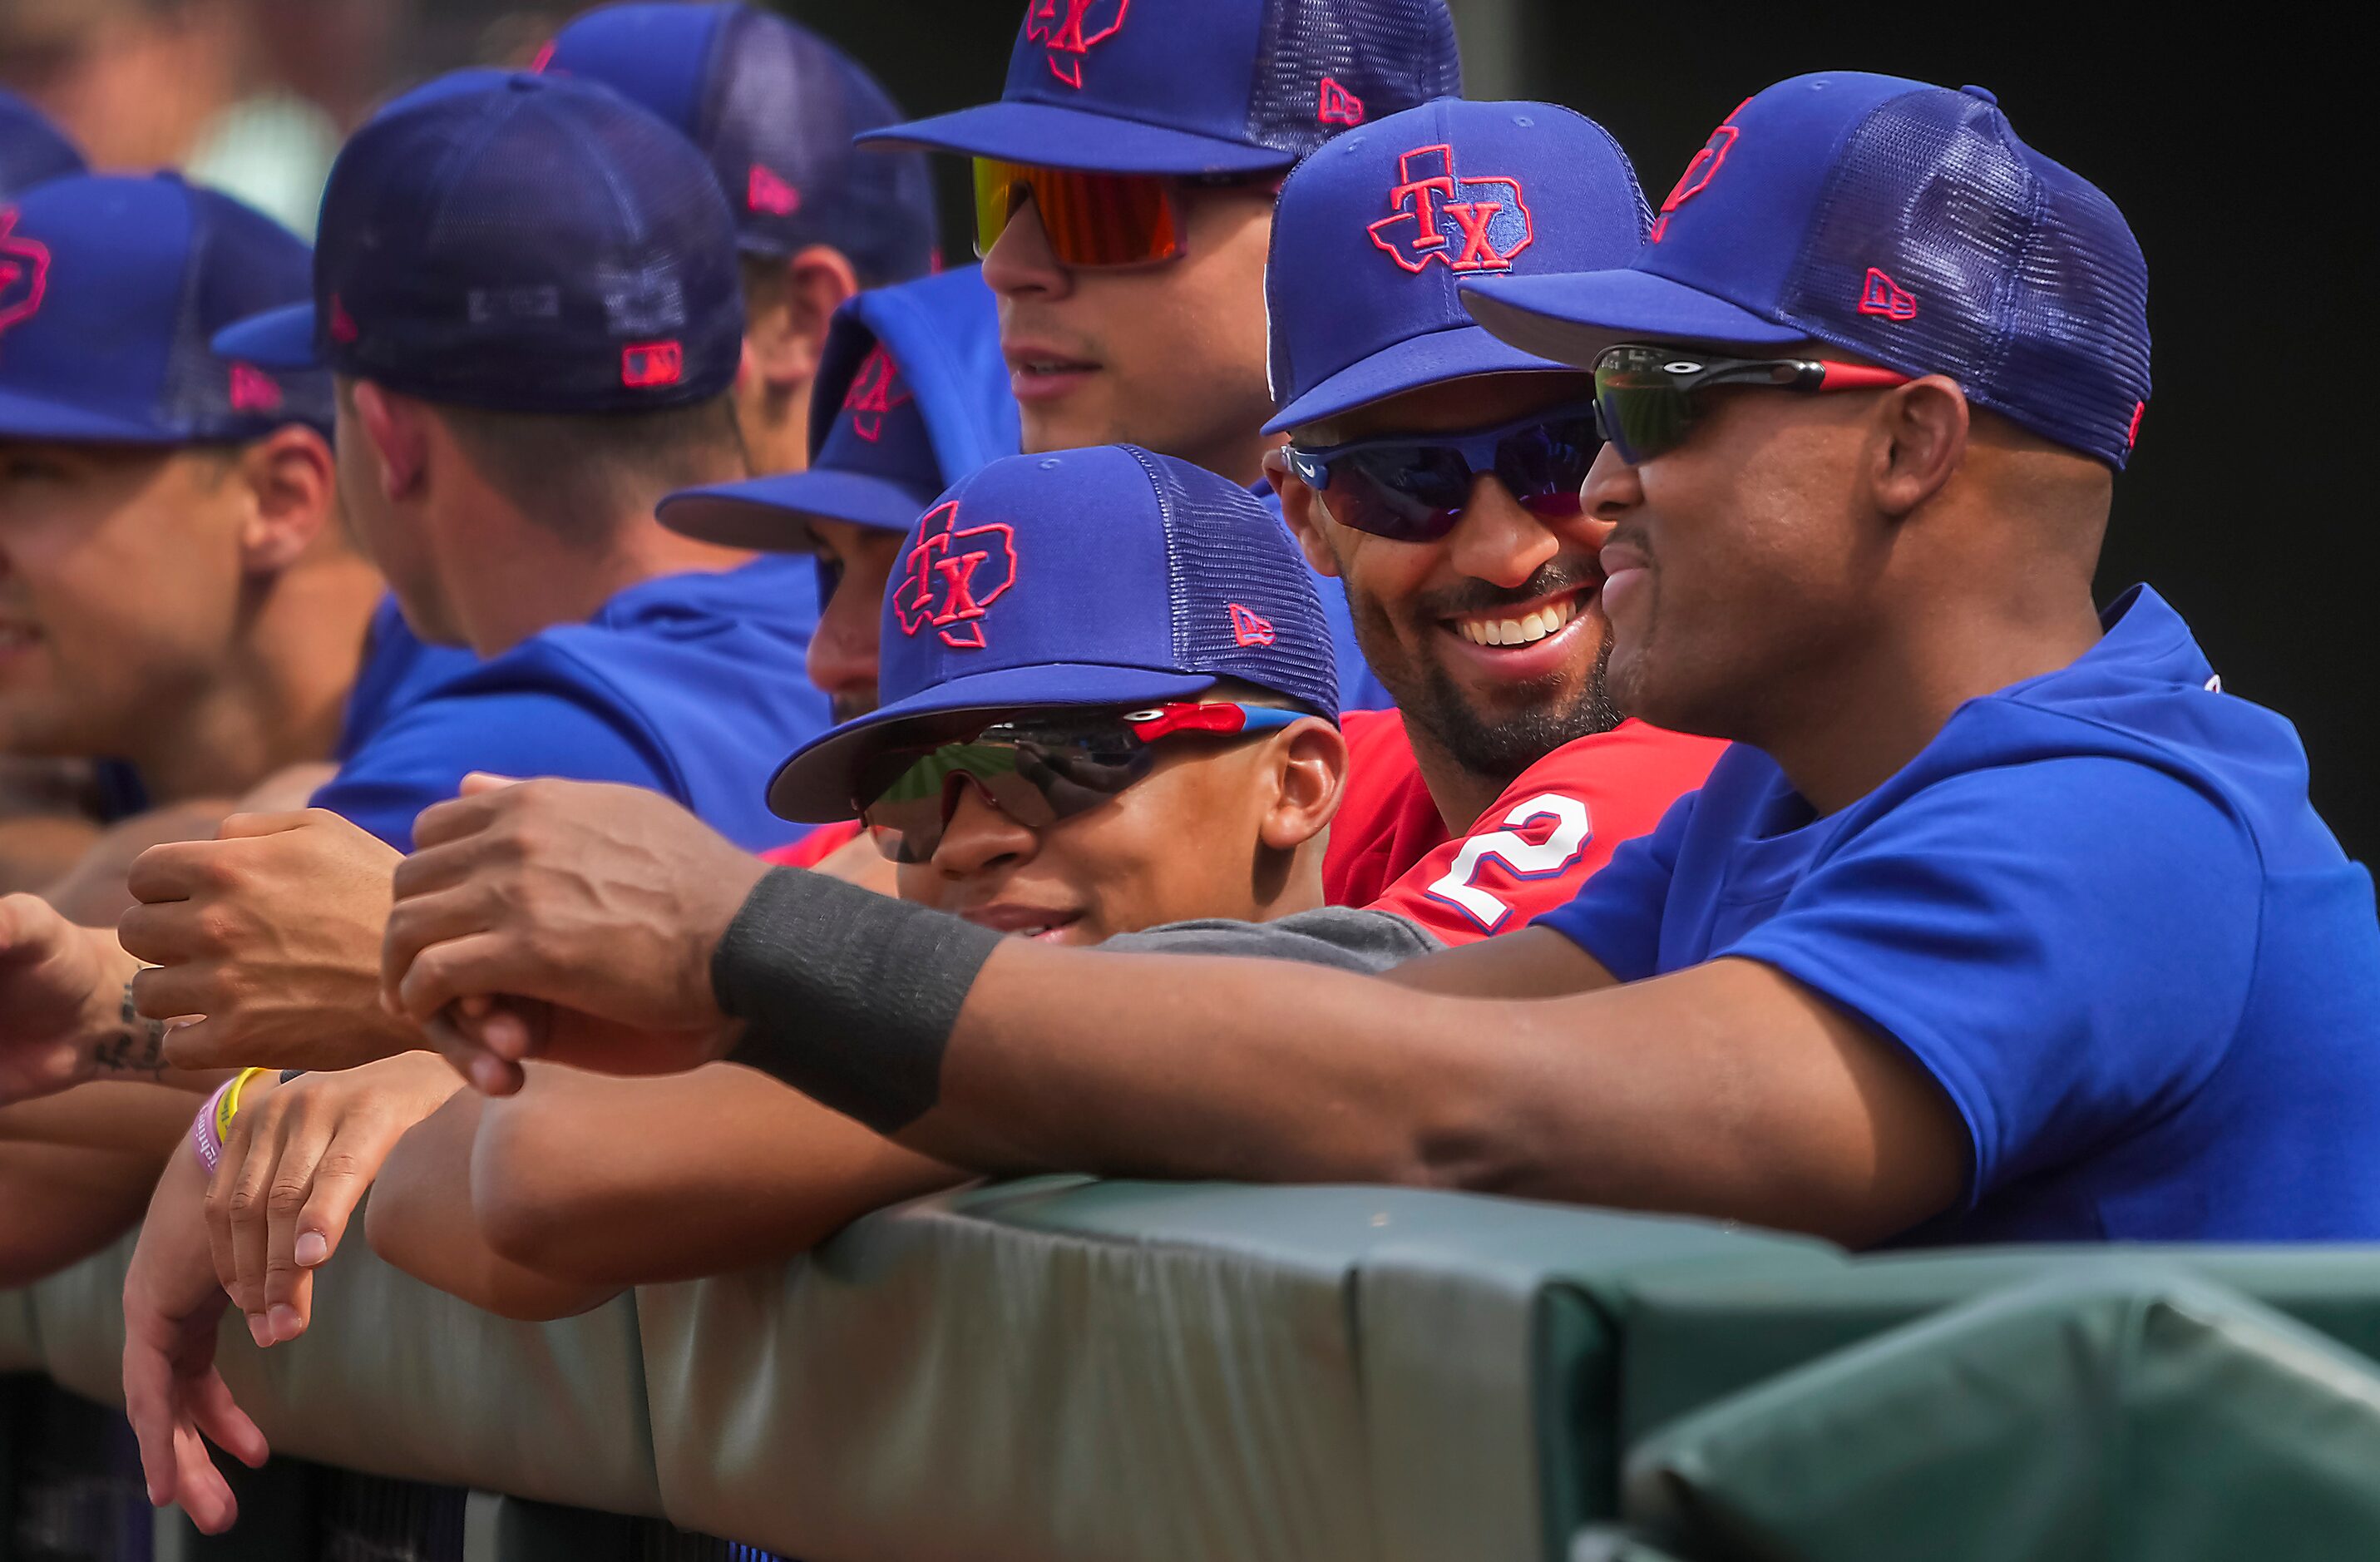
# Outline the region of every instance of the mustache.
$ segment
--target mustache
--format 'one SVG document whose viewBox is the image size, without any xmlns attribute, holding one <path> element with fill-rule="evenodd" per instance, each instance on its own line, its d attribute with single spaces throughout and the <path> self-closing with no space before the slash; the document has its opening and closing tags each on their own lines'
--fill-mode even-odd
<svg viewBox="0 0 2380 1562">
<path fill-rule="evenodd" d="M 1599 588 L 1605 576 L 1594 555 L 1560 556 L 1543 565 L 1517 588 L 1502 588 L 1486 580 L 1472 580 L 1420 599 L 1419 606 L 1425 616 L 1442 618 L 1486 614 L 1582 588 Z"/>
</svg>

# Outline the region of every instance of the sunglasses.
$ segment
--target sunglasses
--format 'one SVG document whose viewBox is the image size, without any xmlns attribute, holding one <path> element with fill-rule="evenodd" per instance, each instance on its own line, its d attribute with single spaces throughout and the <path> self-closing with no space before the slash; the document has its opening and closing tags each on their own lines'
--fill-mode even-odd
<svg viewBox="0 0 2380 1562">
<path fill-rule="evenodd" d="M 1430 543 L 1447 535 L 1460 520 L 1478 476 L 1491 472 L 1520 505 L 1544 519 L 1562 519 L 1582 514 L 1580 492 L 1602 442 L 1592 406 L 1540 414 L 1498 428 L 1466 435 L 1385 437 L 1319 449 L 1288 448 L 1284 456 L 1293 475 L 1328 499 L 1332 518 L 1342 525 L 1395 541 Z"/>
<path fill-rule="evenodd" d="M 1744 360 L 1707 357 L 1684 347 L 1632 344 L 1614 347 L 1598 355 L 1593 369 L 1597 404 L 1605 437 L 1630 466 L 1640 465 L 1681 445 L 1704 409 L 1702 392 L 1723 384 L 1775 388 L 1812 393 L 1888 388 L 1911 383 L 1913 377 L 1887 369 L 1824 360 L 1794 359 Z"/>
<path fill-rule="evenodd" d="M 986 257 L 1029 199 L 1037 212 L 1056 262 L 1071 269 L 1138 266 L 1176 259 L 1185 252 L 1186 230 L 1180 192 L 1186 186 L 1211 189 L 1248 188 L 1260 182 L 1247 176 L 1165 176 L 1079 171 L 979 158 L 974 160 L 978 258 Z"/>
<path fill-rule="evenodd" d="M 1173 703 L 1113 715 L 1000 723 L 987 727 L 975 738 L 926 750 L 892 750 L 880 756 L 861 772 L 855 804 L 884 856 L 900 864 L 930 862 L 941 842 L 963 786 L 972 785 L 1009 819 L 1036 831 L 1099 808 L 1148 775 L 1156 764 L 1155 744 L 1183 735 L 1234 737 L 1281 729 L 1306 717 L 1305 712 L 1220 703 Z"/>
</svg>

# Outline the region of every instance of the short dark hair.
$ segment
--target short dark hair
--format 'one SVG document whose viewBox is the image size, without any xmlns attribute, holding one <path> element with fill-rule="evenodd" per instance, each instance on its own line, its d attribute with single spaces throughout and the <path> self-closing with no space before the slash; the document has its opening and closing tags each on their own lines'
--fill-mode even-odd
<svg viewBox="0 0 2380 1562">
<path fill-rule="evenodd" d="M 640 412 L 560 414 L 512 412 L 436 404 L 436 410 L 479 472 L 525 515 L 564 536 L 591 540 L 606 535 L 624 520 L 650 516 L 662 498 L 680 489 L 747 477 L 751 469 L 731 399 L 725 394 L 700 404 Z"/>
</svg>

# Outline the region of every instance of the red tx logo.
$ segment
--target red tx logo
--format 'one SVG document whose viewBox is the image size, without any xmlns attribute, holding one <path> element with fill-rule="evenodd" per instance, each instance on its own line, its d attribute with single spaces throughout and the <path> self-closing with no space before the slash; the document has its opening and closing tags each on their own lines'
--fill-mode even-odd
<svg viewBox="0 0 2380 1562">
<path fill-rule="evenodd" d="M 36 315 L 45 293 L 52 255 L 45 246 L 31 238 L 16 237 L 13 231 L 19 216 L 15 207 L 0 212 L 0 333 Z"/>
<path fill-rule="evenodd" d="M 1390 190 L 1390 203 L 1395 214 L 1368 225 L 1372 241 L 1407 272 L 1419 275 L 1434 259 L 1461 275 L 1511 271 L 1512 260 L 1534 241 L 1533 218 L 1517 180 L 1501 177 L 1464 178 L 1456 174 L 1451 145 L 1437 145 L 1411 151 L 1400 159 L 1399 183 Z"/>
<path fill-rule="evenodd" d="M 990 605 L 1014 584 L 1018 570 L 1012 527 L 1002 523 L 964 530 L 958 527 L 958 503 L 953 500 L 925 517 L 919 538 L 907 555 L 893 604 L 905 633 L 915 636 L 930 626 L 939 631 L 944 643 L 955 649 L 985 649 L 982 621 Z"/>
<path fill-rule="evenodd" d="M 1083 58 L 1090 49 L 1121 31 L 1132 0 L 1032 0 L 1026 20 L 1026 37 L 1046 45 L 1050 70 L 1060 80 L 1079 91 L 1083 86 Z"/>
<path fill-rule="evenodd" d="M 897 367 L 881 344 L 873 348 L 861 365 L 842 407 L 852 415 L 854 432 L 863 440 L 874 444 L 881 439 L 885 417 L 912 397 L 900 384 Z"/>
</svg>

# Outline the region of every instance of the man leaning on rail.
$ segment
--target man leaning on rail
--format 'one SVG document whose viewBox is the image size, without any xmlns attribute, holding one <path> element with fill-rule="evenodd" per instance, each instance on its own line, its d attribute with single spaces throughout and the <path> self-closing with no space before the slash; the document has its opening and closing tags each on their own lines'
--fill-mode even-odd
<svg viewBox="0 0 2380 1562">
<path fill-rule="evenodd" d="M 439 1032 L 482 1090 L 513 1089 L 525 1056 L 589 1061 L 589 1016 L 606 1021 L 610 1068 L 671 1069 L 724 1056 L 766 1070 L 929 1155 L 980 1169 L 1426 1182 L 1751 1221 L 1865 1245 L 1928 1240 L 2373 1239 L 2380 1226 L 2380 938 L 2369 874 L 2347 860 L 2307 800 L 2304 752 L 2286 721 L 2223 690 L 2178 615 L 2143 587 L 2099 613 L 2090 592 L 2117 472 L 2129 459 L 2150 395 L 2145 264 L 2119 213 L 2096 188 L 2020 141 L 1990 95 L 1852 72 L 1794 78 L 1746 101 L 1668 198 L 1645 251 L 1626 269 L 1476 286 L 1474 310 L 1521 345 L 1593 367 L 1609 437 L 1585 499 L 1617 527 L 1602 555 L 1620 707 L 1672 728 L 1736 739 L 1706 785 L 1561 909 L 1521 934 L 1415 961 L 1387 980 L 1257 962 L 1084 952 L 1014 942 L 808 873 L 761 869 L 666 809 L 557 788 L 442 804 L 433 845 L 404 865 L 389 925 L 388 995 Z M 567 894 L 516 852 L 533 824 L 542 836 L 634 839 L 636 852 L 579 853 Z"/>
</svg>

